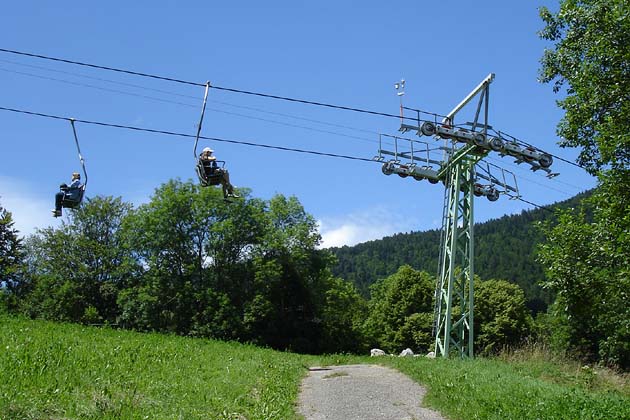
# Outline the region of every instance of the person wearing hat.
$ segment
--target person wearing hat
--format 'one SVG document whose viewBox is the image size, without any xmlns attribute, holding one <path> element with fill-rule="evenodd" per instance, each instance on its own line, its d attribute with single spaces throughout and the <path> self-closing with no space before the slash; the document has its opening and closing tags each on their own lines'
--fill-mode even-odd
<svg viewBox="0 0 630 420">
<path fill-rule="evenodd" d="M 55 210 L 52 210 L 54 217 L 58 217 L 62 216 L 62 209 L 63 201 L 66 200 L 76 202 L 78 201 L 81 195 L 81 189 L 82 185 L 80 180 L 81 176 L 78 172 L 73 172 L 72 175 L 71 183 L 69 186 L 65 183 L 60 185 L 60 192 L 57 193 L 55 197 Z"/>
<path fill-rule="evenodd" d="M 222 186 L 224 198 L 238 198 L 239 196 L 234 193 L 234 186 L 230 183 L 229 172 L 225 169 L 218 166 L 215 155 L 213 157 L 213 150 L 207 147 L 202 150 L 199 158 L 200 162 L 203 167 L 206 178 L 218 175 Z"/>
</svg>

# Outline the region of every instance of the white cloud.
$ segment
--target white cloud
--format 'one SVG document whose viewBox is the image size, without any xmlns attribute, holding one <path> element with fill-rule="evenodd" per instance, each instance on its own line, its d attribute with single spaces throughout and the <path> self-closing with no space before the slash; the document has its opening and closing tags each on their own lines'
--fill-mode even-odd
<svg viewBox="0 0 630 420">
<path fill-rule="evenodd" d="M 395 233 L 395 231 L 392 231 L 390 226 L 380 226 L 376 227 L 372 226 L 361 225 L 354 223 L 348 223 L 331 229 L 325 229 L 323 226 L 321 230 L 322 240 L 322 247 L 339 247 L 345 245 L 354 245 L 358 243 L 365 242 L 370 240 L 379 239 L 385 236 Z"/>
<path fill-rule="evenodd" d="M 14 222 L 14 228 L 19 231 L 20 236 L 26 236 L 35 232 L 36 228 L 43 228 L 60 223 L 59 219 L 54 219 L 51 215 L 51 209 L 54 208 L 54 192 L 51 192 L 49 197 L 43 197 L 35 192 L 30 185 L 19 180 L 4 176 L 0 176 L 0 205 L 5 209 L 12 213 L 12 217 Z"/>
<path fill-rule="evenodd" d="M 379 239 L 404 231 L 409 231 L 413 221 L 402 219 L 396 216 L 396 212 L 390 209 L 380 208 L 375 208 L 352 214 L 342 217 L 337 217 L 320 220 L 318 221 L 320 233 L 322 237 L 321 248 L 338 247 L 346 245 L 350 246 L 367 241 Z"/>
</svg>

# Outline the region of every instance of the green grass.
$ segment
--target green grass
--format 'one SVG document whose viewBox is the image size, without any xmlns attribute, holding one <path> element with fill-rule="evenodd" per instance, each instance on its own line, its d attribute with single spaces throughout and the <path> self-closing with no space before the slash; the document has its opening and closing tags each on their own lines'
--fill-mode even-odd
<svg viewBox="0 0 630 420">
<path fill-rule="evenodd" d="M 630 397 L 627 378 L 538 355 L 511 354 L 502 359 L 478 359 L 470 361 L 417 358 L 374 358 L 338 355 L 317 357 L 278 352 L 246 345 L 155 334 L 145 334 L 0 316 L 0 419 L 283 419 L 296 419 L 295 408 L 300 382 L 310 366 L 376 362 L 396 368 L 429 388 L 425 403 L 453 419 L 630 419 Z"/>
<path fill-rule="evenodd" d="M 452 360 L 417 358 L 392 358 L 387 360 L 387 364 L 410 376 L 413 380 L 425 384 L 429 389 L 425 399 L 425 404 L 434 408 L 453 419 L 542 419 L 546 420 L 563 419 L 630 419 L 630 396 L 627 392 L 627 385 L 616 387 L 607 380 L 598 384 L 587 378 L 593 375 L 589 372 L 579 373 L 571 380 L 567 380 L 568 365 L 551 360 L 513 363 L 499 359 Z"/>
<path fill-rule="evenodd" d="M 0 419 L 129 418 L 134 419 L 291 419 L 293 415 L 298 383 L 305 373 L 303 357 L 239 344 L 155 334 L 143 334 L 5 317 L 0 318 Z"/>
</svg>

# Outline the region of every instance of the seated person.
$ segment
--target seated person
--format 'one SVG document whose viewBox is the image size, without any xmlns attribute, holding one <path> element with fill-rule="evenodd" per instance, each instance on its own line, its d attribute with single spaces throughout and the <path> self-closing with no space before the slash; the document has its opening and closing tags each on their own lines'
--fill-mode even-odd
<svg viewBox="0 0 630 420">
<path fill-rule="evenodd" d="M 210 177 L 217 177 L 223 188 L 223 193 L 225 198 L 231 197 L 238 198 L 239 196 L 234 193 L 234 188 L 229 179 L 229 174 L 227 170 L 218 166 L 216 157 L 212 155 L 213 150 L 207 147 L 205 147 L 199 157 L 199 164 L 203 171 L 204 180 L 210 184 Z"/>
<path fill-rule="evenodd" d="M 58 217 L 62 216 L 62 207 L 73 207 L 80 201 L 82 194 L 82 185 L 80 181 L 80 174 L 77 172 L 73 172 L 70 186 L 63 184 L 60 185 L 60 192 L 57 193 L 55 197 L 55 210 L 52 211 L 54 217 Z M 69 203 L 64 203 L 65 200 Z M 72 204 L 70 205 L 64 205 L 65 204 Z"/>
</svg>

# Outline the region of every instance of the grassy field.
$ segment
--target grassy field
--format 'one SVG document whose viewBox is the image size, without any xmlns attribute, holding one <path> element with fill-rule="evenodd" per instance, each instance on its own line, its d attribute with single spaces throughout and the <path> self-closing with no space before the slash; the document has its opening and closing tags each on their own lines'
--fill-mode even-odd
<svg viewBox="0 0 630 420">
<path fill-rule="evenodd" d="M 0 322 L 0 419 L 64 419 L 68 418 L 159 419 L 288 419 L 293 417 L 293 405 L 297 395 L 297 385 L 305 372 L 303 357 L 237 344 L 154 334 L 145 334 L 36 321 L 30 321 L 4 317 Z"/>
<path fill-rule="evenodd" d="M 537 419 L 546 420 L 565 419 L 569 420 L 600 419 L 604 420 L 630 419 L 630 393 L 628 389 L 628 381 L 609 373 L 601 373 L 591 368 L 574 368 L 573 364 L 548 360 L 524 360 L 519 362 L 491 359 L 460 360 L 392 358 L 387 363 L 420 383 L 425 384 L 429 389 L 424 404 L 435 408 L 448 417 L 454 419 Z"/>
<path fill-rule="evenodd" d="M 454 419 L 630 419 L 630 395 L 627 378 L 604 374 L 596 370 L 533 356 L 512 356 L 507 360 L 479 359 L 473 361 L 355 357 L 349 356 L 314 357 L 278 352 L 246 345 L 155 334 L 146 334 L 29 320 L 0 316 L 0 419 L 250 419 L 295 419 L 295 403 L 301 378 L 307 374 L 307 367 L 317 365 L 378 362 L 398 369 L 429 388 L 425 403 Z"/>
</svg>

